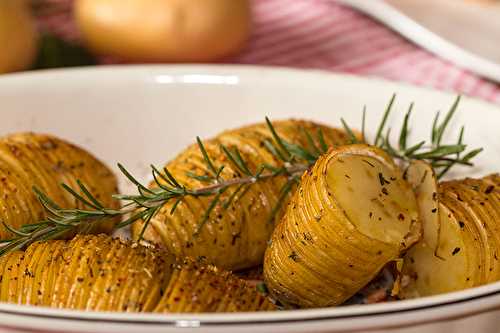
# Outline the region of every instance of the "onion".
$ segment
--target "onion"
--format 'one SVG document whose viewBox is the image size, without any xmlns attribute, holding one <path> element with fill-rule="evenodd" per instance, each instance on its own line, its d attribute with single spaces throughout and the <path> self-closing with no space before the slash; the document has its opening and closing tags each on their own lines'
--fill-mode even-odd
<svg viewBox="0 0 500 333">
<path fill-rule="evenodd" d="M 212 61 L 236 53 L 242 48 L 250 33 L 251 21 L 249 0 L 76 0 L 75 5 L 75 17 L 88 47 L 98 54 L 114 56 L 134 61 L 157 62 L 197 62 Z"/>
<path fill-rule="evenodd" d="M 37 51 L 37 43 L 38 37 L 34 20 L 27 2 L 23 0 L 2 0 L 0 3 L 0 45 L 3 45 L 0 55 L 0 73 L 4 73 L 23 70 L 29 68 L 34 61 Z"/>
</svg>

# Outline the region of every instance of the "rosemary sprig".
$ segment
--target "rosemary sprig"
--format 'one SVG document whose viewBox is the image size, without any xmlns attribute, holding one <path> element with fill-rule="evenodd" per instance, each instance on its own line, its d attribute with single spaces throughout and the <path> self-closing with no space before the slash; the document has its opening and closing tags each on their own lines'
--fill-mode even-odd
<svg viewBox="0 0 500 333">
<path fill-rule="evenodd" d="M 220 146 L 220 150 L 242 175 L 241 177 L 226 179 L 221 175 L 226 165 L 217 166 L 200 139 L 196 139 L 205 164 L 205 175 L 187 174 L 191 177 L 208 184 L 199 188 L 188 188 L 178 180 L 165 168 L 161 171 L 152 164 L 151 171 L 155 186 L 150 188 L 140 182 L 122 165 L 118 164 L 120 171 L 136 188 L 136 194 L 128 195 L 114 195 L 113 197 L 123 203 L 121 210 L 105 208 L 99 200 L 93 196 L 83 183 L 78 182 L 80 193 L 62 183 L 63 188 L 87 209 L 62 209 L 42 191 L 35 187 L 33 189 L 48 215 L 46 219 L 36 224 L 25 225 L 16 230 L 5 224 L 5 226 L 14 236 L 10 239 L 1 242 L 0 255 L 23 248 L 36 241 L 60 237 L 69 232 L 86 232 L 97 222 L 111 218 L 127 216 L 125 220 L 116 225 L 116 229 L 125 227 L 141 219 L 145 222 L 138 239 L 141 239 L 151 220 L 163 205 L 171 201 L 175 201 L 170 211 L 172 215 L 185 197 L 212 197 L 193 236 L 198 235 L 217 205 L 221 205 L 226 210 L 238 196 L 243 197 L 253 183 L 280 176 L 288 177 L 280 192 L 278 202 L 272 210 L 270 220 L 273 221 L 276 214 L 302 173 L 327 149 L 322 132 L 318 134 L 319 147 L 315 145 L 311 134 L 305 130 L 303 134 L 311 138 L 309 149 L 286 141 L 278 135 L 271 122 L 266 118 L 273 140 L 266 140 L 266 147 L 276 158 L 282 162 L 282 166 L 262 165 L 253 173 L 239 150 L 235 147 Z M 221 202 L 221 195 L 230 187 L 237 187 L 225 202 Z"/>
<path fill-rule="evenodd" d="M 120 171 L 136 188 L 136 194 L 112 196 L 123 204 L 121 209 L 110 209 L 105 207 L 82 183 L 78 181 L 79 192 L 64 184 L 63 188 L 86 208 L 62 209 L 42 191 L 35 187 L 34 191 L 48 215 L 46 219 L 35 224 L 24 225 L 17 230 L 3 222 L 4 227 L 13 234 L 12 238 L 0 242 L 0 255 L 23 248 L 36 241 L 54 239 L 72 232 L 88 232 L 95 223 L 105 219 L 125 217 L 115 228 L 123 228 L 139 220 L 145 221 L 139 239 L 141 239 L 152 219 L 167 202 L 174 202 L 170 211 L 172 215 L 186 197 L 210 197 L 206 210 L 202 216 L 195 231 L 194 236 L 199 234 L 214 210 L 219 205 L 224 211 L 238 198 L 242 198 L 254 183 L 281 176 L 286 177 L 286 181 L 280 190 L 279 198 L 270 215 L 270 221 L 274 221 L 276 215 L 295 185 L 299 182 L 301 174 L 314 164 L 319 157 L 329 150 L 322 130 L 317 130 L 316 145 L 313 135 L 305 129 L 301 129 L 307 144 L 306 146 L 287 141 L 278 134 L 270 120 L 265 118 L 271 138 L 264 141 L 264 146 L 280 163 L 276 165 L 262 164 L 253 171 L 237 147 L 220 146 L 220 151 L 240 174 L 237 178 L 224 178 L 223 171 L 229 165 L 218 165 L 211 157 L 201 139 L 197 138 L 198 147 L 203 157 L 205 168 L 203 175 L 190 173 L 186 175 L 205 184 L 197 188 L 188 188 L 171 174 L 167 168 L 159 169 L 151 165 L 151 171 L 155 185 L 153 189 L 141 183 L 122 165 L 118 164 Z M 397 148 L 391 144 L 391 128 L 386 128 L 395 100 L 393 95 L 380 121 L 373 144 L 383 149 L 395 158 L 407 162 L 415 159 L 429 161 L 438 172 L 440 178 L 456 165 L 472 166 L 471 160 L 483 149 L 466 150 L 467 146 L 463 143 L 464 133 L 463 127 L 456 144 L 442 144 L 447 129 L 460 101 L 459 96 L 443 120 L 439 123 L 439 112 L 434 118 L 429 145 L 425 140 L 409 146 L 410 120 L 413 103 L 407 111 L 399 134 Z M 341 122 L 352 143 L 366 142 L 366 106 L 362 116 L 361 136 L 359 138 L 343 118 Z M 233 192 L 223 201 L 222 196 L 229 188 L 234 188 Z"/>
<path fill-rule="evenodd" d="M 437 112 L 432 125 L 431 132 L 431 137 L 429 141 L 420 141 L 408 147 L 410 128 L 410 118 L 415 104 L 411 103 L 409 108 L 405 114 L 399 135 L 398 147 L 393 146 L 391 142 L 391 128 L 386 129 L 387 122 L 392 111 L 395 98 L 394 94 L 384 112 L 374 140 L 373 145 L 383 149 L 387 152 L 394 158 L 406 162 L 413 160 L 424 160 L 430 163 L 437 172 L 439 179 L 443 177 L 451 168 L 457 165 L 473 166 L 471 160 L 484 150 L 480 148 L 467 151 L 467 145 L 463 143 L 464 131 L 463 126 L 460 132 L 458 142 L 454 144 L 443 144 L 443 140 L 446 136 L 450 122 L 457 110 L 461 97 L 457 97 L 450 109 L 446 114 L 442 122 L 440 122 L 440 113 Z M 353 137 L 353 131 L 342 121 L 347 132 Z M 362 137 L 366 137 L 364 128 L 365 116 L 363 112 L 362 124 L 363 122 Z"/>
</svg>

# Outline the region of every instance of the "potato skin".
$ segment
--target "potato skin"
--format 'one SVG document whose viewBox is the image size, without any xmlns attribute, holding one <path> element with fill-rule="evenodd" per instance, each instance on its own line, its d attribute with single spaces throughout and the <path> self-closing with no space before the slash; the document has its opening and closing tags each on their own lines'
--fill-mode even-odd
<svg viewBox="0 0 500 333">
<path fill-rule="evenodd" d="M 116 178 L 113 174 L 105 165 L 83 149 L 53 136 L 41 134 L 27 133 L 17 133 L 0 138 L 0 219 L 12 227 L 17 229 L 25 224 L 35 223 L 45 218 L 46 214 L 31 187 L 36 186 L 42 190 L 60 206 L 65 208 L 84 207 L 81 203 L 77 202 L 71 195 L 61 188 L 60 184 L 64 183 L 75 189 L 79 188 L 76 181 L 81 180 L 95 196 L 106 206 L 112 208 L 118 208 L 119 204 L 110 197 L 118 191 Z M 110 232 L 115 222 L 114 220 L 107 220 L 94 225 L 89 232 Z M 11 234 L 2 226 L 0 230 L 0 239 L 7 239 Z"/>
<path fill-rule="evenodd" d="M 224 312 L 272 311 L 276 310 L 276 306 L 265 297 L 257 293 L 255 287 L 227 271 L 220 270 L 214 266 L 208 265 L 203 265 L 195 261 L 187 259 L 177 265 L 171 278 L 167 289 L 164 296 L 156 308 L 154 312 L 177 313 Z"/>
<path fill-rule="evenodd" d="M 468 178 L 443 182 L 439 184 L 438 196 L 440 221 L 440 230 L 437 249 L 435 254 L 429 250 L 425 243 L 420 242 L 409 251 L 405 257 L 403 273 L 406 277 L 402 292 L 402 298 L 412 298 L 432 295 L 461 290 L 500 280 L 500 177 L 496 174 L 480 179 L 474 179 Z"/>
<path fill-rule="evenodd" d="M 403 179 L 403 175 L 387 154 L 377 148 L 361 145 L 351 145 L 332 150 L 318 160 L 311 170 L 303 175 L 300 185 L 289 204 L 282 220 L 273 233 L 270 244 L 266 251 L 264 263 L 264 273 L 265 281 L 271 293 L 280 301 L 288 306 L 313 307 L 326 307 L 340 304 L 372 280 L 381 269 L 389 262 L 396 259 L 421 236 L 415 197 L 410 187 Z M 388 241 L 366 233 L 357 219 L 343 202 L 328 180 L 334 173 L 339 174 L 342 182 L 351 190 L 350 199 L 362 215 L 370 218 L 370 228 L 389 233 L 391 226 L 406 224 L 408 229 L 398 238 Z M 361 175 L 342 171 L 338 165 L 347 165 L 349 156 L 355 156 L 357 165 L 363 167 Z M 375 197 L 383 208 L 383 215 L 368 204 L 363 203 L 364 197 L 372 203 Z M 386 167 L 386 174 L 372 174 L 369 170 L 376 167 L 375 161 Z M 383 193 L 374 196 L 366 195 L 362 192 L 370 192 L 372 188 Z M 366 185 L 357 186 L 352 182 L 356 178 L 362 179 Z M 404 198 L 395 193 L 404 193 Z"/>
<path fill-rule="evenodd" d="M 14 303 L 93 311 L 148 312 L 223 312 L 246 311 L 266 311 L 276 309 L 273 304 L 244 281 L 237 278 L 230 273 L 187 259 L 176 263 L 175 257 L 156 247 L 148 247 L 102 235 L 79 235 L 69 241 L 59 240 L 35 243 L 29 246 L 25 252 L 17 251 L 1 257 L 0 301 Z"/>
<path fill-rule="evenodd" d="M 274 221 L 270 221 L 272 209 L 277 203 L 282 185 L 287 181 L 284 176 L 253 184 L 246 190 L 239 192 L 232 204 L 226 210 L 220 204 L 213 211 L 209 220 L 198 235 L 194 235 L 212 197 L 196 198 L 189 197 L 181 202 L 172 216 L 170 212 L 174 203 L 167 203 L 151 221 L 150 227 L 145 236 L 147 240 L 161 242 L 169 251 L 179 257 L 205 258 L 207 262 L 224 269 L 233 270 L 248 268 L 261 264 L 265 249 L 276 221 L 278 221 L 286 205 L 286 201 Z M 261 123 L 224 132 L 212 139 L 204 142 L 205 148 L 217 166 L 224 164 L 226 167 L 221 175 L 226 179 L 241 176 L 237 169 L 225 158 L 220 149 L 221 144 L 231 147 L 238 147 L 253 173 L 261 164 L 266 163 L 276 166 L 282 166 L 281 162 L 275 159 L 264 146 L 264 141 L 272 139 L 270 131 L 265 124 Z M 307 146 L 308 142 L 302 130 L 307 128 L 316 138 L 320 129 L 324 135 L 326 143 L 330 146 L 346 144 L 349 140 L 346 134 L 342 131 L 310 122 L 297 120 L 286 120 L 273 123 L 277 132 L 287 141 Z M 187 172 L 204 175 L 206 170 L 201 153 L 197 145 L 192 145 L 167 164 L 169 171 L 183 184 L 191 188 L 207 187 L 207 183 L 188 177 Z M 133 238 L 137 237 L 142 227 L 141 223 L 136 223 L 132 228 Z M 234 187 L 227 190 L 221 197 L 222 203 L 236 190 Z"/>
</svg>

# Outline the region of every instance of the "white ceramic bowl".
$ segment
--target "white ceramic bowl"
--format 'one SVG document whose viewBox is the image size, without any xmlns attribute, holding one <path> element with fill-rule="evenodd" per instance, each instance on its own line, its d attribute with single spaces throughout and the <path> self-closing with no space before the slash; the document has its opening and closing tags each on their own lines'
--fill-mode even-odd
<svg viewBox="0 0 500 333">
<path fill-rule="evenodd" d="M 105 67 L 90 69 L 62 70 L 0 76 L 0 133 L 29 130 L 52 133 L 84 146 L 110 165 L 121 162 L 137 175 L 146 178 L 149 163 L 160 164 L 171 158 L 198 135 L 206 138 L 224 129 L 263 120 L 266 115 L 273 119 L 291 117 L 311 119 L 337 125 L 341 116 L 355 126 L 359 126 L 362 107 L 366 104 L 368 108 L 368 129 L 372 133 L 392 93 L 396 92 L 398 97 L 390 124 L 399 124 L 404 111 L 411 101 L 416 102 L 412 126 L 412 137 L 427 138 L 435 110 L 446 110 L 454 100 L 454 95 L 373 79 L 311 71 L 235 66 L 135 66 L 131 67 Z M 441 332 L 498 331 L 500 313 L 490 311 L 500 307 L 500 282 L 478 288 L 439 296 L 391 303 L 269 313 L 181 315 L 152 315 L 88 313 L 0 304 L 0 332 L 21 331 L 124 332 L 171 332 L 195 330 L 211 332 L 326 332 L 380 330 L 393 329 L 397 332 Z M 456 134 L 460 124 L 466 124 L 466 140 L 474 147 L 484 146 L 485 151 L 477 160 L 478 165 L 473 169 L 460 169 L 455 175 L 478 175 L 500 170 L 500 144 L 499 140 L 500 108 L 474 99 L 464 98 L 452 125 Z M 124 182 L 121 189 L 128 189 Z"/>
</svg>

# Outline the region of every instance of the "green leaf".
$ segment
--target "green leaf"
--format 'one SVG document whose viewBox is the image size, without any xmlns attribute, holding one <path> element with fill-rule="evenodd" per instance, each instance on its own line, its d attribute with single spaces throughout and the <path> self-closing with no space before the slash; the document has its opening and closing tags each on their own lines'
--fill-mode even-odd
<svg viewBox="0 0 500 333">
<path fill-rule="evenodd" d="M 201 220 L 194 234 L 194 236 L 198 236 L 201 231 L 201 230 L 210 217 L 211 212 L 212 212 L 220 200 L 220 198 L 223 192 L 219 191 L 215 196 L 210 203 Z"/>
<path fill-rule="evenodd" d="M 300 126 L 302 132 L 306 138 L 310 150 L 309 150 L 316 160 L 319 157 L 320 153 L 320 152 L 313 139 L 312 136 L 308 130 L 301 126 L 301 128 Z"/>
<path fill-rule="evenodd" d="M 384 130 L 389 116 L 396 98 L 396 94 L 393 94 L 386 108 L 376 133 L 375 141 L 374 146 L 378 146 L 380 142 L 380 140 L 383 140 L 383 136 L 382 134 Z"/>
<path fill-rule="evenodd" d="M 290 153 L 285 145 L 283 141 L 279 136 L 276 131 L 274 127 L 268 117 L 265 118 L 268 127 L 275 141 L 282 150 L 284 154 L 285 158 L 289 158 L 291 154 Z"/>
<path fill-rule="evenodd" d="M 201 152 L 205 163 L 209 171 L 215 176 L 218 174 L 218 169 L 216 169 L 212 161 L 207 152 L 203 143 L 200 138 L 201 137 L 196 137 L 197 143 Z"/>
<path fill-rule="evenodd" d="M 466 154 L 462 159 L 464 162 L 468 162 L 472 159 L 478 155 L 485 150 L 482 148 L 477 148 L 479 149 L 475 149 Z"/>
<path fill-rule="evenodd" d="M 130 174 L 122 164 L 118 163 L 118 167 L 122 173 L 123 174 L 125 175 L 127 179 L 135 185 L 136 185 L 138 189 L 151 194 L 155 194 L 154 192 L 146 187 L 142 184 L 134 177 Z"/>
<path fill-rule="evenodd" d="M 352 144 L 354 144 L 359 143 L 359 142 L 356 136 L 350 127 L 343 118 L 341 118 L 341 122 L 343 126 L 344 129 L 348 135 L 350 139 Z"/>
<path fill-rule="evenodd" d="M 414 103 L 411 103 L 407 112 L 405 115 L 403 123 L 401 133 L 400 131 L 399 144 L 399 149 L 403 151 L 407 149 L 407 139 L 409 131 L 409 119 L 411 115 L 414 105 Z"/>
<path fill-rule="evenodd" d="M 197 180 L 203 182 L 212 182 L 214 178 L 210 176 L 203 175 L 199 175 L 192 173 L 194 172 L 188 171 L 187 170 L 186 175 L 189 177 Z"/>
<path fill-rule="evenodd" d="M 233 147 L 232 151 L 222 144 L 220 147 L 222 151 L 225 155 L 231 162 L 241 173 L 246 175 L 251 176 L 252 174 L 247 164 L 243 159 L 239 151 L 236 147 Z"/>
<path fill-rule="evenodd" d="M 456 100 L 455 101 L 446 115 L 444 120 L 443 123 L 438 126 L 436 130 L 435 138 L 435 142 L 438 146 L 441 143 L 442 139 L 451 119 L 454 115 L 457 109 L 461 99 L 461 96 L 457 96 Z"/>
<path fill-rule="evenodd" d="M 415 159 L 424 159 L 437 158 L 447 156 L 452 154 L 456 154 L 462 152 L 466 149 L 466 145 L 444 145 L 430 151 L 417 154 L 413 155 L 414 160 Z"/>
<path fill-rule="evenodd" d="M 328 145 L 327 145 L 324 137 L 323 132 L 321 128 L 319 128 L 318 131 L 318 139 L 322 153 L 326 153 L 328 150 Z"/>
</svg>

